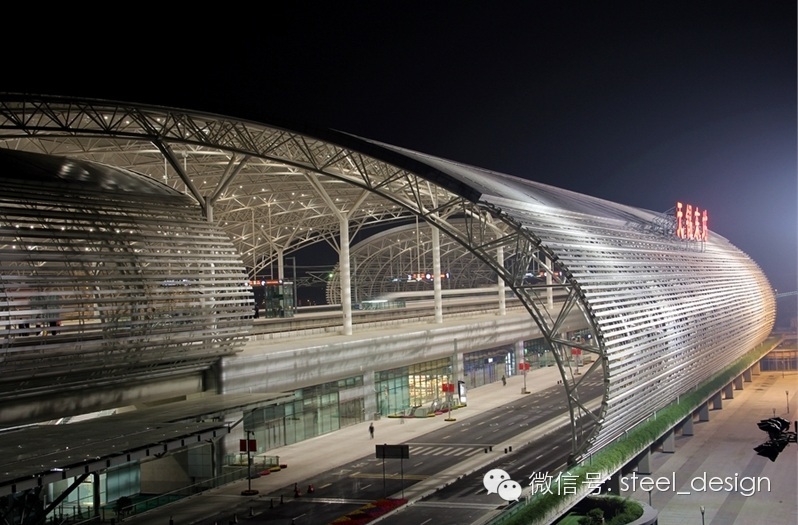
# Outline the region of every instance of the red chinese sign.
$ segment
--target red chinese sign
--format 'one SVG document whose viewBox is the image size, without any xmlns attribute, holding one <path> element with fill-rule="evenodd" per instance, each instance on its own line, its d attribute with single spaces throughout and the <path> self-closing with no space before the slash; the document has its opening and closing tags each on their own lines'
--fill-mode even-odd
<svg viewBox="0 0 798 525">
<path fill-rule="evenodd" d="M 707 241 L 708 237 L 708 215 L 707 210 L 701 211 L 698 207 L 694 207 L 690 204 L 676 203 L 676 237 L 683 239 L 702 241 Z"/>
</svg>

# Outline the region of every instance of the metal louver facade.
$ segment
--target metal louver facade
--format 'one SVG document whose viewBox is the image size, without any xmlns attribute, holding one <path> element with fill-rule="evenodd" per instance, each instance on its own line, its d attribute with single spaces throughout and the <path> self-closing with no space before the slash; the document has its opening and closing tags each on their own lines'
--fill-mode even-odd
<svg viewBox="0 0 798 525">
<path fill-rule="evenodd" d="M 64 391 L 144 380 L 208 368 L 221 357 L 233 354 L 249 329 L 252 301 L 243 265 L 227 234 L 200 216 L 198 207 L 185 196 L 144 176 L 99 164 L 6 151 L 0 157 L 0 322 L 0 394 L 4 403 L 39 395 L 55 396 Z"/>
<path fill-rule="evenodd" d="M 597 414 L 598 430 L 580 450 L 582 456 L 600 449 L 655 412 L 673 402 L 740 358 L 768 336 L 775 322 L 775 296 L 762 271 L 751 258 L 717 234 L 711 234 L 707 242 L 687 242 L 657 230 L 658 216 L 653 213 L 601 201 L 562 190 L 549 189 L 561 195 L 557 207 L 522 204 L 501 199 L 488 199 L 540 240 L 542 247 L 551 254 L 565 275 L 563 286 L 571 290 L 596 333 L 595 351 L 601 356 L 606 387 L 601 411 Z M 601 203 L 587 214 L 585 204 Z M 570 387 L 577 391 L 579 380 L 575 378 Z"/>
</svg>

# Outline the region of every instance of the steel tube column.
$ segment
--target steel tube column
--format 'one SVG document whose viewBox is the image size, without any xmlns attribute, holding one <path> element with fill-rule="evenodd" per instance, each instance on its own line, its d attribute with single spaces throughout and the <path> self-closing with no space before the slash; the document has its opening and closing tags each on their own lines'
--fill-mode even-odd
<svg viewBox="0 0 798 525">
<path fill-rule="evenodd" d="M 341 215 L 340 222 L 339 270 L 340 274 L 341 297 L 342 319 L 343 327 L 342 329 L 343 335 L 352 335 L 352 314 L 350 260 L 350 243 L 347 217 Z"/>
<path fill-rule="evenodd" d="M 430 224 L 431 230 L 433 266 L 434 302 L 434 315 L 435 323 L 439 324 L 443 322 L 442 305 L 441 272 L 440 249 L 440 230 L 435 226 Z"/>
<path fill-rule="evenodd" d="M 498 292 L 499 298 L 498 315 L 506 315 L 506 301 L 505 284 L 504 280 L 501 275 L 497 274 L 498 278 Z M 504 247 L 500 245 L 497 249 L 497 262 L 499 267 L 504 267 Z"/>
<path fill-rule="evenodd" d="M 551 269 L 546 272 L 547 298 L 547 305 L 549 309 L 553 308 L 553 298 L 552 277 L 553 269 L 551 260 L 547 257 L 545 261 L 546 265 Z"/>
</svg>

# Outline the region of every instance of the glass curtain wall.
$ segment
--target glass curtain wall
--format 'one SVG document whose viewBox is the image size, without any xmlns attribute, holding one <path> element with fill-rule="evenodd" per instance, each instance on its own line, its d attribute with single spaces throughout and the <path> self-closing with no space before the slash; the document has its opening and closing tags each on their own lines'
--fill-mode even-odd
<svg viewBox="0 0 798 525">
<path fill-rule="evenodd" d="M 112 503 L 124 496 L 130 497 L 139 494 L 141 490 L 140 468 L 138 462 L 132 462 L 98 474 L 99 504 L 104 505 L 108 502 Z M 91 475 L 66 496 L 52 512 L 51 516 L 56 520 L 90 519 L 95 515 L 94 504 L 94 489 L 93 485 L 95 477 Z M 76 478 L 70 478 L 49 484 L 46 489 L 46 504 L 61 496 L 74 482 Z"/>
<path fill-rule="evenodd" d="M 546 343 L 544 338 L 537 338 L 539 339 L 528 340 L 524 342 L 524 352 L 527 364 L 528 362 L 531 368 L 541 368 L 555 365 L 555 361 L 547 344 Z"/>
<path fill-rule="evenodd" d="M 378 410 L 381 415 L 385 416 L 407 414 L 411 414 L 414 408 L 430 405 L 445 398 L 446 394 L 442 392 L 443 384 L 453 382 L 451 359 L 444 358 L 406 367 L 402 367 L 376 373 L 375 388 Z"/>
<path fill-rule="evenodd" d="M 470 353 L 464 355 L 464 371 L 465 375 L 464 380 L 467 387 L 472 389 L 501 380 L 502 375 L 510 376 L 516 373 L 515 369 L 516 367 L 513 348 L 509 345 Z"/>
<path fill-rule="evenodd" d="M 364 421 L 364 401 L 362 393 L 362 377 L 353 377 L 307 388 L 295 390 L 293 401 L 282 405 L 274 405 L 254 410 L 245 415 L 244 431 L 252 431 L 257 443 L 257 452 L 262 453 L 275 448 L 295 443 L 340 429 L 342 427 Z"/>
</svg>

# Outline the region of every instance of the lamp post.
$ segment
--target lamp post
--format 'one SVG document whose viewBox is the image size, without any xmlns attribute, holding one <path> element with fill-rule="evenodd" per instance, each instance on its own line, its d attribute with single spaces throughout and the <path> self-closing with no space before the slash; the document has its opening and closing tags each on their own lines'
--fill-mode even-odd
<svg viewBox="0 0 798 525">
<path fill-rule="evenodd" d="M 250 435 L 255 432 L 251 430 L 246 430 L 246 446 L 248 469 L 247 471 L 248 487 L 246 490 L 242 491 L 242 495 L 256 495 L 260 491 L 252 489 L 251 483 L 252 477 L 251 469 L 253 461 L 251 455 L 252 450 L 251 450 L 254 440 L 250 439 Z"/>
<path fill-rule="evenodd" d="M 523 373 L 524 383 L 523 392 L 524 394 L 528 393 L 527 386 L 527 372 L 529 368 L 529 364 L 526 362 L 526 358 L 524 358 L 524 366 Z"/>
<path fill-rule="evenodd" d="M 702 525 L 705 525 L 704 514 L 705 516 L 705 508 L 704 506 L 700 506 L 700 510 L 702 518 Z"/>
</svg>

